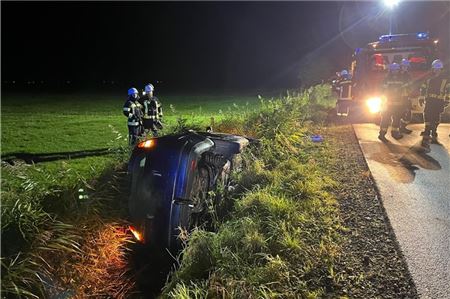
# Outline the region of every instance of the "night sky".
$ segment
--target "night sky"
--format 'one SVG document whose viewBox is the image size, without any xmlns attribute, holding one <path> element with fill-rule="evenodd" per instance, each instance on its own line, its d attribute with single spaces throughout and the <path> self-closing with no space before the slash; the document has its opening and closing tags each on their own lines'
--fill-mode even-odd
<svg viewBox="0 0 450 299">
<path fill-rule="evenodd" d="M 168 90 L 241 90 L 297 87 L 300 83 L 298 78 L 299 70 L 310 67 L 315 61 L 326 61 L 332 64 L 332 72 L 348 66 L 353 49 L 377 39 L 379 35 L 388 33 L 389 13 L 380 2 L 133 2 L 80 2 L 76 3 L 54 2 L 2 2 L 2 80 L 43 80 L 47 82 L 70 81 L 79 84 L 94 85 L 104 80 L 118 82 L 122 85 L 142 85 L 148 82 L 154 82 Z M 400 4 L 395 11 L 394 29 L 404 32 L 431 31 L 449 50 L 450 2 L 406 2 Z"/>
</svg>

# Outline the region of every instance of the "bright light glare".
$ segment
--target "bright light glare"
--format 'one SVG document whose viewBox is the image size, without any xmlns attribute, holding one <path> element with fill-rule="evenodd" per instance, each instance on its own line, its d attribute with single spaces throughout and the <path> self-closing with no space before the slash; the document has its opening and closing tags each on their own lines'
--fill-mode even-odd
<svg viewBox="0 0 450 299">
<path fill-rule="evenodd" d="M 144 240 L 143 239 L 143 238 L 140 232 L 138 232 L 134 226 L 129 226 L 129 229 L 137 240 L 140 241 Z"/>
<path fill-rule="evenodd" d="M 149 139 L 139 143 L 137 146 L 139 148 L 150 148 L 154 146 L 155 145 L 155 141 L 153 139 Z"/>
<path fill-rule="evenodd" d="M 384 3 L 387 7 L 392 9 L 393 8 L 399 4 L 400 0 L 385 0 L 383 1 Z"/>
<path fill-rule="evenodd" d="M 381 110 L 382 99 L 379 97 L 374 97 L 367 100 L 366 103 L 369 109 L 370 113 L 372 113 L 372 114 L 380 112 Z"/>
</svg>

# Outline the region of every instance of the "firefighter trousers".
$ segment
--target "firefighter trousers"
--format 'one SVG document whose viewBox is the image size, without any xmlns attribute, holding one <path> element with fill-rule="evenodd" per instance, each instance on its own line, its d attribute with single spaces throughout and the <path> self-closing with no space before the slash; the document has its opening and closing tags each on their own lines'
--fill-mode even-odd
<svg viewBox="0 0 450 299">
<path fill-rule="evenodd" d="M 159 121 L 151 119 L 144 119 L 143 121 L 143 125 L 145 132 L 145 134 L 147 134 L 151 131 L 154 137 L 157 137 L 158 135 L 158 129 L 162 129 L 162 125 L 161 127 Z"/>
<path fill-rule="evenodd" d="M 393 124 L 392 125 L 392 132 L 398 132 L 400 127 L 400 122 L 403 115 L 405 111 L 403 105 L 390 105 L 386 107 L 386 108 L 382 113 L 381 115 L 380 132 L 381 133 L 385 134 L 387 132 L 389 125 Z"/>
<path fill-rule="evenodd" d="M 424 136 L 430 136 L 430 134 L 435 137 L 437 137 L 437 128 L 440 122 L 441 116 L 441 114 L 444 110 L 444 105 L 443 101 L 436 100 L 434 101 L 427 100 L 424 111 L 424 119 L 425 125 Z"/>
<path fill-rule="evenodd" d="M 411 122 L 412 114 L 411 112 L 412 108 L 412 104 L 410 99 L 409 98 L 405 98 L 403 99 L 404 105 L 404 112 L 401 118 L 401 126 L 405 126 Z"/>
<path fill-rule="evenodd" d="M 128 125 L 128 133 L 129 131 L 128 139 L 129 145 L 135 145 L 142 132 L 141 127 L 140 125 L 135 126 L 131 125 Z"/>
</svg>

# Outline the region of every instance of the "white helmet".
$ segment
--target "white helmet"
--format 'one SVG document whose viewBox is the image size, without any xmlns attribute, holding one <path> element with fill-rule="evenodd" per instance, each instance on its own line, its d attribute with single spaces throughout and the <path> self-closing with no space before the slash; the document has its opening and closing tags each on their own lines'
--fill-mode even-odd
<svg viewBox="0 0 450 299">
<path fill-rule="evenodd" d="M 151 84 L 147 84 L 144 89 L 145 93 L 149 93 L 154 91 L 154 86 Z"/>
<path fill-rule="evenodd" d="M 408 59 L 404 58 L 403 58 L 401 62 L 401 66 L 402 68 L 406 68 L 406 69 L 410 67 L 410 61 Z"/>
<path fill-rule="evenodd" d="M 342 76 L 347 76 L 348 75 L 348 71 L 346 70 L 342 70 L 340 74 Z"/>
<path fill-rule="evenodd" d="M 134 88 L 130 88 L 128 91 L 128 96 L 135 95 L 133 94 L 138 94 L 138 90 L 137 89 L 133 87 Z"/>
<path fill-rule="evenodd" d="M 400 69 L 400 65 L 397 63 L 393 63 L 389 65 L 389 71 L 399 71 Z"/>
<path fill-rule="evenodd" d="M 443 62 L 441 60 L 437 59 L 433 61 L 431 66 L 433 70 L 442 69 L 443 69 L 444 65 L 443 67 Z"/>
</svg>

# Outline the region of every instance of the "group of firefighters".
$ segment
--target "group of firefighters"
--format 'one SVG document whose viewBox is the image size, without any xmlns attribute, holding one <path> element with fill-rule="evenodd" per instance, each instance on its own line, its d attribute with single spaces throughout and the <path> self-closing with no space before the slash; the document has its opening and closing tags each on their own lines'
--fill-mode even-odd
<svg viewBox="0 0 450 299">
<path fill-rule="evenodd" d="M 163 116 L 161 104 L 156 96 L 154 96 L 154 86 L 151 84 L 147 84 L 144 89 L 143 97 L 140 97 L 137 89 L 133 87 L 128 90 L 128 97 L 123 107 L 123 114 L 127 117 L 128 131 L 129 132 L 128 139 L 130 145 L 135 145 L 140 137 L 144 137 L 151 133 L 154 137 L 158 135 L 158 131 L 163 128 L 161 120 Z"/>
<path fill-rule="evenodd" d="M 400 63 L 393 63 L 389 65 L 389 71 L 382 84 L 382 90 L 385 97 L 384 107 L 382 107 L 380 129 L 378 137 L 382 142 L 387 142 L 386 134 L 391 124 L 391 136 L 395 139 L 401 139 L 404 134 L 410 134 L 412 131 L 405 126 L 410 122 L 412 105 L 410 96 L 413 86 L 413 82 L 409 72 L 410 63 L 407 59 L 403 59 Z M 431 66 L 432 72 L 432 76 L 423 83 L 420 89 L 419 106 L 425 105 L 423 114 L 425 125 L 424 131 L 420 133 L 423 136 L 421 145 L 428 151 L 430 147 L 430 143 L 439 143 L 438 140 L 437 128 L 440 122 L 441 115 L 445 108 L 450 102 L 450 80 L 444 75 L 443 70 L 444 66 L 442 61 L 438 59 L 433 61 Z M 346 70 L 343 70 L 337 83 L 340 99 L 352 91 L 344 92 L 353 86 L 350 75 Z M 338 114 L 343 112 L 338 110 Z"/>
</svg>

